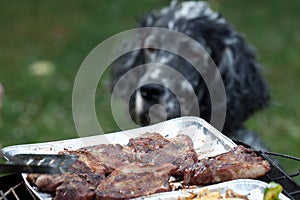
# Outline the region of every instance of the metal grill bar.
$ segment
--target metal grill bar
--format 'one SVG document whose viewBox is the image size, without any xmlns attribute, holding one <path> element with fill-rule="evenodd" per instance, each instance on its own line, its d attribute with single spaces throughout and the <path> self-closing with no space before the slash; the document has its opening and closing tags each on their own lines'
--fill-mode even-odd
<svg viewBox="0 0 300 200">
<path fill-rule="evenodd" d="M 6 200 L 7 200 L 6 196 L 5 195 L 2 191 L 1 189 L 0 191 L 1 199 Z"/>
<path fill-rule="evenodd" d="M 294 174 L 290 174 L 289 176 L 291 177 L 295 177 L 300 175 L 300 168 L 298 172 Z"/>
<path fill-rule="evenodd" d="M 26 185 L 21 175 L 19 174 L 11 174 L 6 176 L 0 177 L 0 200 L 24 200 L 22 199 L 31 200 L 37 200 L 37 198 L 33 193 Z"/>
<path fill-rule="evenodd" d="M 300 199 L 300 186 L 292 179 L 295 177 L 300 176 L 300 168 L 296 173 L 289 175 L 275 162 L 276 158 L 280 157 L 297 163 L 300 167 L 300 158 L 299 158 L 292 156 L 274 152 L 264 151 L 255 151 L 257 155 L 261 156 L 269 162 L 271 166 L 271 169 L 266 176 L 260 178 L 260 181 L 261 180 L 268 183 L 269 182 L 274 181 L 282 185 L 283 187 L 283 194 L 285 195 L 292 200 L 296 200 Z M 236 140 L 233 141 L 238 145 L 242 145 L 246 147 L 251 148 L 250 146 L 240 141 Z M 274 159 L 269 156 L 274 156 L 275 158 Z"/>
<path fill-rule="evenodd" d="M 294 161 L 300 164 L 300 159 L 295 157 L 283 154 L 271 152 L 257 152 L 257 153 L 269 162 L 271 166 L 271 170 L 270 171 L 266 176 L 261 178 L 263 181 L 267 182 L 274 181 L 282 185 L 284 189 L 283 192 L 286 196 L 293 200 L 300 199 L 300 187 L 292 178 L 296 177 L 300 175 L 300 170 L 296 173 L 289 175 L 283 170 L 278 165 L 269 155 L 274 156 L 280 157 Z"/>
<path fill-rule="evenodd" d="M 262 153 L 265 154 L 275 156 L 286 158 L 298 161 L 300 161 L 300 158 L 284 154 L 274 152 L 264 151 L 259 151 L 262 155 Z"/>
<path fill-rule="evenodd" d="M 15 189 L 19 187 L 22 183 L 19 183 L 19 184 L 11 188 L 6 192 L 4 194 L 5 199 L 4 197 L 5 200 L 7 196 L 11 194 L 18 200 L 19 200 L 18 196 L 15 191 Z M 0 199 L 1 200 L 2 200 L 2 198 Z"/>
</svg>

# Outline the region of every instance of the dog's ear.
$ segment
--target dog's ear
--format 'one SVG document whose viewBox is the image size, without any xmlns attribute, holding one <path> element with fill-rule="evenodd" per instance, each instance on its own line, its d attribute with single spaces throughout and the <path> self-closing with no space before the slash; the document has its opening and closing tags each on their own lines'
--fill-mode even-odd
<svg viewBox="0 0 300 200">
<path fill-rule="evenodd" d="M 148 14 L 143 18 L 139 20 L 137 20 L 140 27 L 149 27 L 153 25 L 153 24 L 156 20 L 158 16 L 153 12 L 152 12 Z"/>
<path fill-rule="evenodd" d="M 137 70 L 133 71 L 135 72 L 129 72 L 132 67 L 133 68 L 144 63 L 144 58 L 142 48 L 142 41 L 144 41 L 140 38 L 136 38 L 138 39 L 132 39 L 132 42 L 129 42 L 125 44 L 122 48 L 124 48 L 124 52 L 128 52 L 123 55 L 122 55 L 111 64 L 111 78 L 112 76 L 111 85 L 111 90 L 113 90 L 117 83 L 124 74 L 128 72 L 128 74 L 126 74 L 126 84 L 121 86 L 124 87 L 121 91 L 125 92 L 124 94 L 117 94 L 121 96 L 125 95 L 129 95 L 126 92 L 131 90 L 129 89 L 135 87 L 137 76 Z M 138 34 L 137 37 L 141 37 Z"/>
<path fill-rule="evenodd" d="M 221 57 L 218 67 L 222 76 L 225 87 L 226 92 L 227 106 L 226 121 L 229 121 L 225 124 L 230 124 L 230 127 L 223 127 L 229 131 L 235 128 L 240 125 L 252 114 L 256 111 L 261 109 L 268 105 L 269 99 L 269 91 L 266 83 L 262 75 L 261 67 L 258 63 L 255 57 L 255 53 L 253 49 L 244 42 L 243 38 L 239 38 L 239 40 L 234 44 L 227 46 L 224 50 Z"/>
<path fill-rule="evenodd" d="M 148 32 L 146 31 L 139 31 L 137 30 L 133 36 L 130 36 L 130 41 L 126 41 L 122 48 L 128 53 L 120 56 L 117 60 L 112 63 L 111 68 L 112 77 L 111 84 L 111 91 L 115 87 L 120 78 L 131 69 L 135 67 L 145 63 L 144 51 L 143 50 L 144 45 L 144 41 L 147 36 Z M 140 70 L 134 70 L 134 72 L 131 72 L 127 78 L 126 84 L 121 86 L 125 88 L 119 92 L 119 96 L 128 95 L 126 92 L 131 88 L 135 87 L 136 83 L 137 77 L 142 75 L 144 72 Z M 158 14 L 154 12 L 151 12 L 142 19 L 141 20 L 137 20 L 140 27 L 151 27 L 156 20 L 158 16 Z M 123 90 L 124 94 L 120 94 Z"/>
<path fill-rule="evenodd" d="M 220 61 L 221 62 L 217 63 L 219 69 L 221 73 L 225 71 L 229 66 L 229 71 L 230 69 L 230 67 L 234 66 L 233 59 L 234 59 L 233 56 L 232 52 L 230 48 L 225 48 L 223 52 L 222 51 L 222 56 Z M 232 73 L 234 73 L 233 70 Z"/>
</svg>

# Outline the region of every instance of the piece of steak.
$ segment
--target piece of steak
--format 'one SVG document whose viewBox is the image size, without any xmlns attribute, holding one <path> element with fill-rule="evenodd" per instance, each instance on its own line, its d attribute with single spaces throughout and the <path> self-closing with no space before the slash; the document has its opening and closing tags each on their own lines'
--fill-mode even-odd
<svg viewBox="0 0 300 200">
<path fill-rule="evenodd" d="M 78 160 L 69 168 L 66 174 L 59 174 L 55 175 L 49 174 L 29 174 L 26 179 L 31 183 L 37 186 L 41 191 L 46 192 L 55 192 L 57 187 L 61 185 L 65 185 L 66 177 L 70 177 L 71 174 L 75 176 L 79 176 L 85 179 L 85 182 L 87 182 L 95 187 L 96 187 L 101 180 L 105 178 L 105 175 L 107 171 L 107 168 L 96 160 L 92 155 L 87 152 L 73 151 L 69 151 L 68 150 L 59 152 L 59 154 L 73 154 L 78 156 Z"/>
<path fill-rule="evenodd" d="M 75 162 L 72 166 L 68 171 L 72 173 L 80 174 L 84 173 L 88 173 L 92 172 L 98 174 L 102 174 L 104 175 L 108 173 L 109 171 L 105 164 L 101 163 L 101 161 L 97 160 L 97 158 L 93 156 L 91 152 L 78 150 L 67 150 L 59 152 L 59 154 L 70 155 L 70 154 L 79 156 L 78 157 L 78 161 L 80 162 Z"/>
<path fill-rule="evenodd" d="M 128 146 L 134 150 L 134 152 L 141 153 L 147 153 L 151 151 L 158 150 L 156 149 L 162 148 L 166 145 L 170 143 L 170 141 L 165 138 L 165 137 L 158 133 L 146 133 L 139 136 L 140 137 L 132 138 L 130 139 L 127 145 Z"/>
<path fill-rule="evenodd" d="M 182 134 L 180 134 L 175 137 L 168 140 L 171 141 L 162 148 L 160 148 L 156 149 L 147 153 L 143 153 L 137 154 L 136 161 L 144 163 L 149 163 L 153 164 L 160 165 L 167 163 L 171 163 L 176 166 L 177 166 L 177 170 L 171 175 L 178 176 L 183 175 L 184 168 L 185 169 L 191 167 L 195 163 L 198 161 L 198 157 L 193 147 L 193 143 L 190 137 L 186 135 Z"/>
<path fill-rule="evenodd" d="M 88 152 L 94 156 L 97 160 L 98 164 L 105 165 L 107 170 L 107 174 L 111 173 L 113 170 L 121 166 L 125 165 L 134 161 L 134 155 L 133 151 L 130 147 L 119 145 L 121 144 L 102 144 L 98 145 L 86 147 L 85 147 L 78 150 Z"/>
<path fill-rule="evenodd" d="M 63 181 L 56 189 L 55 196 L 54 200 L 70 200 L 68 199 L 77 200 L 91 200 L 95 198 L 95 190 L 101 180 L 105 179 L 105 176 L 108 171 L 107 167 L 96 159 L 90 152 L 77 150 L 75 151 L 64 151 L 59 154 L 73 154 L 78 156 L 78 160 L 74 163 L 67 173 L 63 175 Z"/>
<path fill-rule="evenodd" d="M 91 200 L 95 199 L 95 190 L 98 184 L 91 183 L 85 176 L 81 176 L 77 174 L 72 174 L 68 173 L 64 175 L 64 180 L 62 184 L 56 188 L 55 196 L 54 200 Z"/>
<path fill-rule="evenodd" d="M 40 174 L 39 174 L 28 174 L 27 177 L 26 177 L 29 183 L 33 184 L 38 187 L 40 191 L 45 192 L 55 192 L 56 188 L 63 183 L 64 179 L 65 178 L 61 175 Z"/>
<path fill-rule="evenodd" d="M 266 174 L 270 170 L 270 166 L 268 162 L 255 154 L 253 150 L 240 145 L 236 147 L 232 150 L 226 153 L 210 158 L 201 160 L 192 166 L 185 169 L 184 174 L 184 184 L 192 184 L 201 185 L 208 184 L 242 178 L 257 178 L 262 176 Z"/>
<path fill-rule="evenodd" d="M 160 166 L 156 165 L 141 163 L 136 163 L 134 162 L 118 168 L 111 173 L 105 180 L 101 181 L 96 191 L 96 199 L 99 200 L 125 199 L 129 199 L 152 194 L 162 192 L 170 191 L 170 187 L 169 182 L 170 175 L 177 167 L 169 163 L 164 164 Z"/>
</svg>

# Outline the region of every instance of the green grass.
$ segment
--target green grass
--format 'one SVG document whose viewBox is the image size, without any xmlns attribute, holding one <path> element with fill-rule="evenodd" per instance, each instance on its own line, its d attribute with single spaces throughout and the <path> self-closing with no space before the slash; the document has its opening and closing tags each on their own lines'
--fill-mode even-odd
<svg viewBox="0 0 300 200">
<path fill-rule="evenodd" d="M 1 115 L 0 142 L 2 146 L 58 140 L 78 137 L 75 128 L 72 116 L 72 89 L 75 76 L 83 60 L 92 49 L 102 41 L 111 36 L 120 32 L 136 26 L 136 20 L 152 9 L 157 9 L 169 3 L 165 0 L 141 1 L 137 0 L 115 1 L 74 1 L 70 2 L 54 0 L 52 1 L 1 1 L 0 12 L 0 81 L 5 87 L 5 93 Z M 221 1 L 213 0 L 213 7 L 222 13 L 228 21 L 234 25 L 239 32 L 244 33 L 247 40 L 256 48 L 259 60 L 264 68 L 264 74 L 269 84 L 272 98 L 269 108 L 255 114 L 247 123 L 249 127 L 259 133 L 271 150 L 300 157 L 299 155 L 300 149 L 300 94 L 298 93 L 300 86 L 298 79 L 300 72 L 299 64 L 300 30 L 298 26 L 300 19 L 300 1 L 294 0 L 287 2 L 278 0 L 270 1 L 243 1 L 233 0 Z M 97 92 L 96 107 L 101 125 L 105 132 L 110 132 L 119 129 L 114 123 L 110 111 L 109 77 L 107 73 L 100 84 Z M 53 64 L 52 72 L 43 76 L 33 76 L 32 65 L 40 60 L 48 60 Z M 295 171 L 299 169 L 299 165 L 282 161 L 284 167 L 289 171 Z"/>
</svg>

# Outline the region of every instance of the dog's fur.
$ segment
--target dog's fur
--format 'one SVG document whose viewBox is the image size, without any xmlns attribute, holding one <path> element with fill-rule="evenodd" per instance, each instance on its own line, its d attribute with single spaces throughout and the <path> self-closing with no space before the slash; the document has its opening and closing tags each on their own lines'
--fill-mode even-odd
<svg viewBox="0 0 300 200">
<path fill-rule="evenodd" d="M 269 98 L 269 91 L 263 78 L 262 78 L 260 65 L 257 63 L 253 49 L 245 42 L 243 37 L 230 26 L 221 15 L 211 10 L 206 2 L 184 2 L 182 3 L 172 2 L 171 5 L 157 12 L 153 12 L 147 15 L 141 23 L 140 27 L 159 27 L 171 29 L 185 34 L 199 42 L 208 53 L 217 66 L 221 74 L 225 87 L 227 104 L 226 119 L 222 132 L 233 138 L 241 140 L 257 148 L 262 148 L 259 138 L 251 131 L 244 129 L 243 124 L 254 112 L 263 108 L 268 104 Z M 161 104 L 164 108 L 168 119 L 181 116 L 183 111 L 185 115 L 193 114 L 193 108 L 188 106 L 189 102 L 177 99 L 175 94 L 168 90 L 168 86 L 176 84 L 182 89 L 184 84 L 179 83 L 166 73 L 148 66 L 147 70 L 140 73 L 131 79 L 127 79 L 127 84 L 141 83 L 150 77 L 152 79 L 163 80 L 164 86 L 147 84 L 136 91 L 132 96 L 130 101 L 129 110 L 132 118 L 137 122 L 143 125 L 147 125 L 150 121 L 149 114 L 149 110 L 154 104 Z M 200 110 L 200 117 L 208 121 L 211 116 L 211 106 L 210 95 L 201 75 L 195 71 L 188 62 L 178 56 L 163 50 L 147 48 L 139 50 L 133 51 L 123 56 L 113 63 L 112 76 L 112 89 L 119 79 L 129 70 L 139 65 L 146 63 L 157 63 L 170 66 L 179 71 L 190 83 L 197 97 Z M 148 34 L 144 39 L 136 44 L 142 44 L 146 42 L 151 38 L 160 36 Z"/>
</svg>

